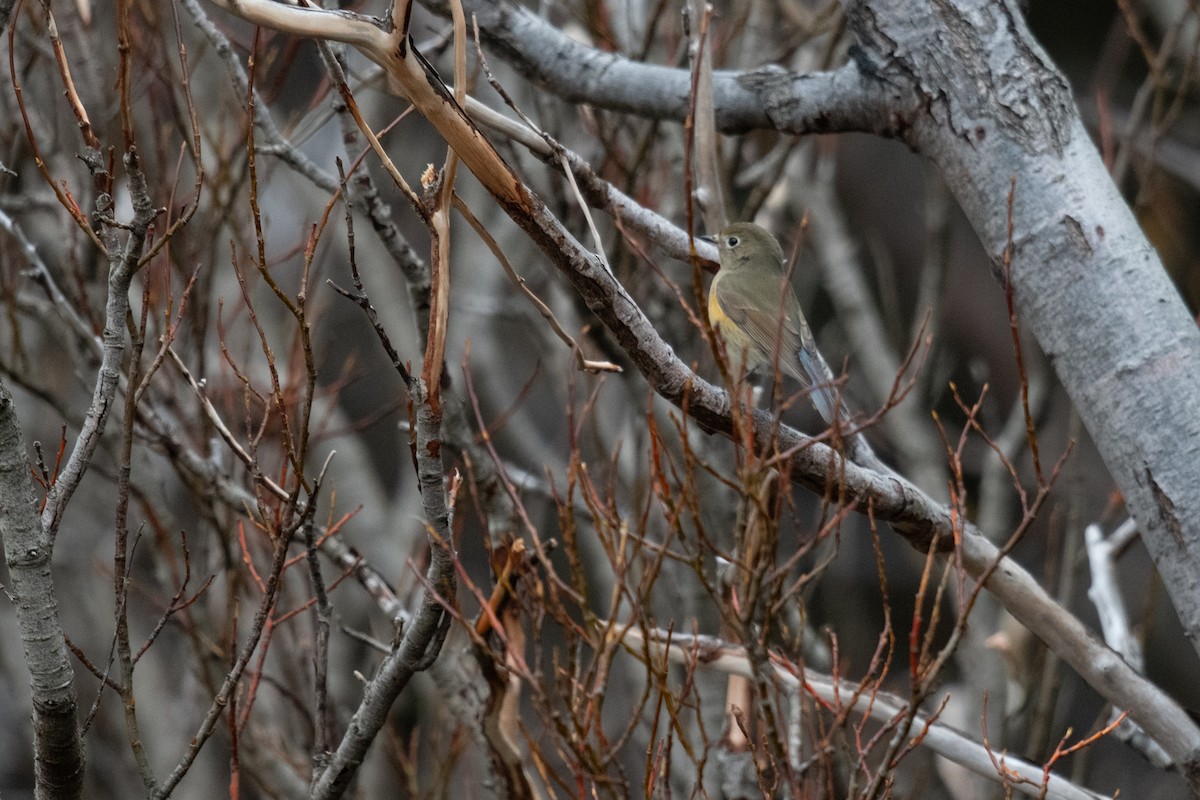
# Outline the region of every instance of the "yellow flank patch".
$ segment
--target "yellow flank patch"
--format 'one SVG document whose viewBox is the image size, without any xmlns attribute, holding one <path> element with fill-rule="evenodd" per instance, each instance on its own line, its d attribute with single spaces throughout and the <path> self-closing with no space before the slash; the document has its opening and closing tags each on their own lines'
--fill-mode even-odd
<svg viewBox="0 0 1200 800">
<path fill-rule="evenodd" d="M 725 312 L 719 302 L 716 291 L 709 289 L 708 311 L 710 322 L 719 333 L 725 344 L 726 356 L 730 361 L 730 366 L 734 373 L 740 373 L 753 367 L 758 361 L 757 352 L 751 340 Z"/>
<path fill-rule="evenodd" d="M 708 312 L 710 321 L 714 326 L 720 326 L 725 323 L 728 319 L 720 305 L 715 291 L 709 290 Z"/>
</svg>

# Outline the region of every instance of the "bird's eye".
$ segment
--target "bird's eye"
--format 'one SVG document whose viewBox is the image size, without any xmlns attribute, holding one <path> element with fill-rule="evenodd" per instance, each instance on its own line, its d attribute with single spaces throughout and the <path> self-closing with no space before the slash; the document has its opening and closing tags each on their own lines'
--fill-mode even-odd
<svg viewBox="0 0 1200 800">
<path fill-rule="evenodd" d="M 726 241 L 726 245 L 731 248 L 735 247 L 741 242 L 737 236 L 732 235 L 727 237 Z"/>
</svg>

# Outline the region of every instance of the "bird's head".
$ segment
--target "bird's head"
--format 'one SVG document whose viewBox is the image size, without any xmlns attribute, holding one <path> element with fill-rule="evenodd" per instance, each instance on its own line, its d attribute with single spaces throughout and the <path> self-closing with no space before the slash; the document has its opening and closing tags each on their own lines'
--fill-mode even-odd
<svg viewBox="0 0 1200 800">
<path fill-rule="evenodd" d="M 726 226 L 717 236 L 703 237 L 718 245 L 722 269 L 747 264 L 769 264 L 775 267 L 780 266 L 784 259 L 782 248 L 774 237 L 762 227 L 750 222 L 738 222 Z"/>
</svg>

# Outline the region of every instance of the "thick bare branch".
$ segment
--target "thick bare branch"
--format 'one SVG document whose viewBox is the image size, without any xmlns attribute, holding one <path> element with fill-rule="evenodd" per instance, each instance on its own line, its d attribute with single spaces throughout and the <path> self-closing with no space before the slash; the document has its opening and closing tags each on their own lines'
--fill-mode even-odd
<svg viewBox="0 0 1200 800">
<path fill-rule="evenodd" d="M 769 445 L 773 431 L 779 430 L 778 447 L 791 456 L 791 480 L 823 492 L 829 476 L 838 476 L 847 500 L 871 508 L 876 517 L 898 523 L 922 550 L 938 534 L 947 542 L 961 539 L 962 562 L 968 574 L 986 585 L 1015 616 L 1064 657 L 1087 681 L 1117 706 L 1128 710 L 1176 759 L 1190 779 L 1200 784 L 1200 730 L 1168 696 L 1130 669 L 1075 618 L 1056 604 L 1022 567 L 1004 557 L 984 537 L 902 478 L 881 475 L 841 460 L 835 452 L 775 423 L 766 412 L 759 412 L 755 428 L 760 447 Z M 393 41 L 378 28 L 376 34 L 338 32 L 334 35 L 357 44 L 370 57 L 380 63 L 516 223 L 571 282 L 589 308 L 605 324 L 653 388 L 665 398 L 687 409 L 691 417 L 706 429 L 732 435 L 734 419 L 727 394 L 697 377 L 658 335 L 642 311 L 599 260 L 587 252 L 516 176 L 407 42 Z M 1077 162 L 1082 172 L 1099 163 L 1081 128 L 1051 119 L 1029 123 L 1059 144 L 1041 156 Z M 319 26 L 307 12 L 301 17 L 267 0 L 242 0 L 228 5 L 252 21 L 306 36 Z M 1131 224 L 1114 218 L 1112 224 L 1128 236 L 1141 236 Z M 1105 203 L 1109 215 L 1128 217 L 1128 208 Z M 1022 270 L 1034 268 L 1026 253 L 1018 249 Z M 1067 207 L 1084 202 L 1076 192 Z M 1200 336 L 1191 328 L 1200 359 Z M 1005 208 L 1008 194 L 1004 192 L 997 201 Z M 1155 301 L 1165 301 L 1163 294 L 1154 293 Z M 1058 198 L 1062 189 L 1052 189 L 1050 194 Z"/>
<path fill-rule="evenodd" d="M 35 773 L 38 785 L 47 797 L 78 798 L 83 795 L 84 755 L 78 722 L 74 674 L 68 658 L 51 568 L 52 545 L 48 533 L 38 518 L 26 447 L 18 422 L 12 396 L 6 385 L 0 382 L 0 535 L 12 585 L 10 595 L 15 607 L 33 693 Z"/>
</svg>

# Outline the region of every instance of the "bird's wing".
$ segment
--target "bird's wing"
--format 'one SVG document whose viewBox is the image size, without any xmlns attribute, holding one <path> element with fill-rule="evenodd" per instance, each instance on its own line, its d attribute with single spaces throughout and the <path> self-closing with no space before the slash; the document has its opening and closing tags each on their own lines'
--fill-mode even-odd
<svg viewBox="0 0 1200 800">
<path fill-rule="evenodd" d="M 814 346 L 811 334 L 800 310 L 798 302 L 790 287 L 784 284 L 781 277 L 768 275 L 761 277 L 739 275 L 737 281 L 717 280 L 714 289 L 721 309 L 750 339 L 768 363 L 775 356 L 777 339 L 779 368 L 807 386 L 813 381 L 801 368 L 798 358 L 801 352 Z M 776 305 L 765 313 L 752 302 L 751 297 L 774 297 Z"/>
</svg>

